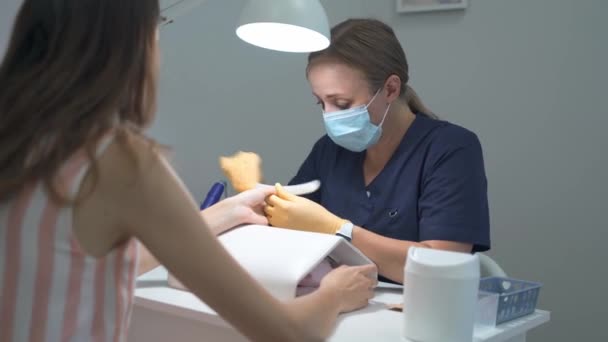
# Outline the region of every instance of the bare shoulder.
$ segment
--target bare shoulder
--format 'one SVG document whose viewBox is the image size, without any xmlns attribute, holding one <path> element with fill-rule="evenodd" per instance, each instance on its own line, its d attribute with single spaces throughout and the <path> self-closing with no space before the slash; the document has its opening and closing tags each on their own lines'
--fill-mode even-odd
<svg viewBox="0 0 608 342">
<path fill-rule="evenodd" d="M 99 157 L 98 161 L 98 165 L 100 173 L 100 181 L 102 181 L 111 188 L 116 188 L 124 192 L 125 188 L 131 188 L 146 181 L 147 178 L 153 175 L 155 171 L 166 169 L 167 165 L 160 149 L 154 142 L 142 136 L 131 134 L 129 135 L 117 136 L 108 147 L 104 154 Z"/>
<path fill-rule="evenodd" d="M 80 243 L 87 252 L 96 256 L 101 256 L 118 243 L 131 235 L 125 222 L 129 221 L 130 217 L 141 215 L 150 205 L 149 195 L 155 191 L 149 189 L 151 185 L 167 182 L 167 178 L 173 178 L 172 172 L 159 149 L 154 143 L 144 137 L 133 135 L 127 136 L 116 136 L 103 153 L 98 156 L 84 178 L 79 191 L 79 199 L 74 208 L 74 231 Z"/>
<path fill-rule="evenodd" d="M 128 207 L 130 212 L 138 212 L 138 210 L 146 210 L 162 202 L 163 195 L 175 191 L 182 192 L 183 185 L 163 154 L 161 147 L 154 142 L 144 137 L 136 135 L 117 137 L 99 159 L 99 182 L 98 187 L 109 197 L 113 198 L 115 202 L 121 204 L 121 209 Z"/>
</svg>

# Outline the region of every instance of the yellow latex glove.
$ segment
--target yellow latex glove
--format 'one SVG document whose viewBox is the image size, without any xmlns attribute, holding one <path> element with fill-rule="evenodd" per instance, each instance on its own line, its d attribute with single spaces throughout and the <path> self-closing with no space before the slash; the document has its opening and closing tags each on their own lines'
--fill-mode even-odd
<svg viewBox="0 0 608 342">
<path fill-rule="evenodd" d="M 262 177 L 261 164 L 261 158 L 256 153 L 239 151 L 232 156 L 227 157 L 223 156 L 219 158 L 220 166 L 224 174 L 237 192 L 242 192 L 254 188 L 257 184 L 261 182 Z"/>
<path fill-rule="evenodd" d="M 297 230 L 323 233 L 330 234 L 335 234 L 347 220 L 345 220 L 333 214 L 317 203 L 306 198 L 294 195 L 285 191 L 281 185 L 277 183 L 275 194 L 268 197 L 267 204 L 264 209 L 269 222 L 272 226 Z"/>
</svg>

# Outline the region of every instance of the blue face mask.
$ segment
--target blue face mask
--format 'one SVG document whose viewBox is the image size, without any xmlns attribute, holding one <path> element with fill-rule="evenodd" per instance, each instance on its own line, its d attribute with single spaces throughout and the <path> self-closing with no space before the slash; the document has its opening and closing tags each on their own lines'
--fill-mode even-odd
<svg viewBox="0 0 608 342">
<path fill-rule="evenodd" d="M 323 115 L 325 127 L 329 137 L 338 145 L 354 152 L 359 152 L 363 151 L 377 143 L 382 133 L 382 125 L 390 107 L 389 104 L 379 125 L 377 126 L 371 123 L 368 107 L 374 100 L 380 91 L 379 89 L 367 105 L 363 105 L 343 110 L 331 112 L 327 112 Z"/>
</svg>

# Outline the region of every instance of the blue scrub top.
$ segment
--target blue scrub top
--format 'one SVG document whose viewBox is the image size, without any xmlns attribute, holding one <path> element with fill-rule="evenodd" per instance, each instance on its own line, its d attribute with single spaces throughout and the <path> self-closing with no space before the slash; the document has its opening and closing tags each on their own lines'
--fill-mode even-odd
<svg viewBox="0 0 608 342">
<path fill-rule="evenodd" d="M 363 167 L 365 152 L 352 152 L 337 145 L 326 135 L 318 140 L 290 184 L 297 184 L 316 179 L 322 181 L 320 190 L 307 196 L 338 216 L 349 220 L 354 224 L 386 237 L 417 242 L 428 240 L 446 240 L 473 244 L 473 252 L 489 250 L 490 246 L 489 215 L 487 195 L 487 184 L 480 142 L 475 134 L 459 126 L 418 114 L 386 166 L 369 185 L 365 186 Z"/>
</svg>

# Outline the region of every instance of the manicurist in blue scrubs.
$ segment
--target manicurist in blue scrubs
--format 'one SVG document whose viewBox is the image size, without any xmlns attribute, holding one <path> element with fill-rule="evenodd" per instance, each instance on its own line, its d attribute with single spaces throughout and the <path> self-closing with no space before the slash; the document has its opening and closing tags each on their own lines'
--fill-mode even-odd
<svg viewBox="0 0 608 342">
<path fill-rule="evenodd" d="M 490 249 L 490 241 L 487 187 L 481 146 L 477 136 L 469 130 L 439 119 L 426 108 L 408 83 L 408 66 L 404 52 L 391 28 L 379 21 L 366 19 L 350 19 L 332 28 L 330 48 L 310 54 L 307 70 L 307 78 L 322 110 L 327 134 L 318 140 L 290 183 L 297 184 L 316 179 L 321 180 L 321 189 L 305 198 L 288 194 L 279 185 L 277 194 L 270 197 L 265 210 L 271 224 L 275 226 L 342 235 L 377 264 L 381 279 L 402 282 L 405 259 L 410 245 L 469 253 Z"/>
</svg>

